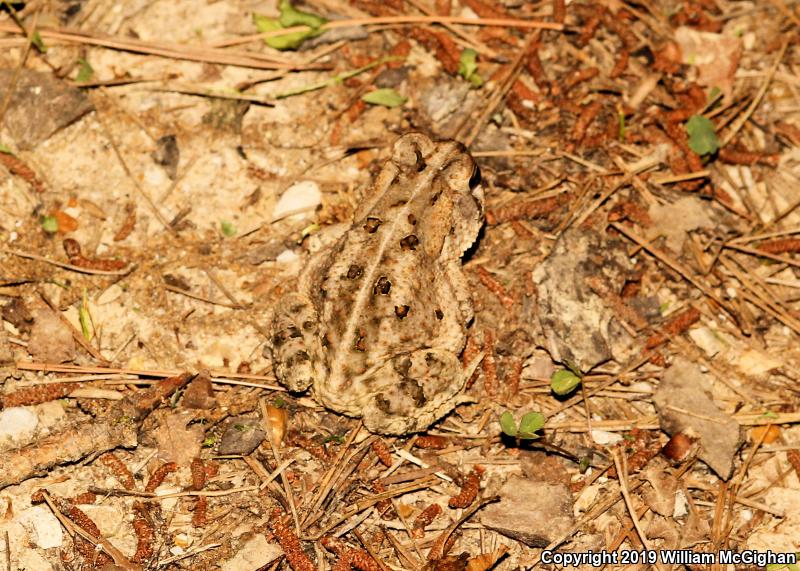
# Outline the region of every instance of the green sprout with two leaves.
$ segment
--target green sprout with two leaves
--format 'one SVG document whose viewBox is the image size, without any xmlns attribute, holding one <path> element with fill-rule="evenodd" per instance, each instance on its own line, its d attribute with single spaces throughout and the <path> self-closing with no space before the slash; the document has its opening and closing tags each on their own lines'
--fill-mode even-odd
<svg viewBox="0 0 800 571">
<path fill-rule="evenodd" d="M 505 411 L 500 418 L 500 423 L 503 433 L 510 437 L 520 440 L 534 440 L 540 438 L 540 435 L 536 434 L 544 425 L 546 420 L 543 414 L 536 412 L 529 412 L 524 415 L 518 425 L 511 411 Z"/>
</svg>

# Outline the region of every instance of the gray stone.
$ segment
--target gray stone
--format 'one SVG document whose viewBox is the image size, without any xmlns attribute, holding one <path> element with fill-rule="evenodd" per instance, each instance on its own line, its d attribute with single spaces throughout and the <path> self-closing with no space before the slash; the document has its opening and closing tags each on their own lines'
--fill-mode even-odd
<svg viewBox="0 0 800 571">
<path fill-rule="evenodd" d="M 500 490 L 500 502 L 488 505 L 481 513 L 481 523 L 489 528 L 532 547 L 545 547 L 554 540 L 562 536 L 574 525 L 573 506 L 573 498 L 566 485 L 540 482 L 520 477 L 511 477 Z"/>
<path fill-rule="evenodd" d="M 4 123 L 15 143 L 20 149 L 29 150 L 61 129 L 76 121 L 93 109 L 93 105 L 84 92 L 57 78 L 52 74 L 27 70 L 22 70 L 17 79 L 11 101 L 6 113 Z M 0 99 L 5 99 L 13 81 L 15 70 L 0 70 Z"/>
</svg>

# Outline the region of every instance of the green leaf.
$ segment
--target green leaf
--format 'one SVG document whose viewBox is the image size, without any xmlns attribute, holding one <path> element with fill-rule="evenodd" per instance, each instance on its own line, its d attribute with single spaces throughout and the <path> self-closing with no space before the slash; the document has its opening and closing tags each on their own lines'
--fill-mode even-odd
<svg viewBox="0 0 800 571">
<path fill-rule="evenodd" d="M 714 153 L 719 149 L 720 145 L 719 140 L 715 132 L 714 124 L 706 117 L 699 115 L 693 115 L 687 122 L 685 127 L 690 140 L 688 143 L 691 150 L 700 155 L 709 155 Z"/>
<path fill-rule="evenodd" d="M 285 28 L 302 25 L 310 26 L 311 30 L 292 32 L 281 35 L 264 38 L 265 43 L 276 50 L 295 50 L 307 39 L 317 36 L 323 32 L 319 28 L 328 21 L 317 15 L 295 9 L 288 0 L 283 0 L 280 4 L 280 17 L 276 19 L 253 13 L 253 22 L 259 32 L 274 32 Z"/>
<path fill-rule="evenodd" d="M 203 441 L 201 445 L 202 448 L 209 448 L 213 447 L 216 443 L 217 437 L 213 435 L 206 437 Z"/>
<path fill-rule="evenodd" d="M 283 408 L 287 406 L 287 404 L 285 400 L 281 397 L 276 397 L 274 401 L 273 402 L 273 406 L 277 408 Z"/>
<path fill-rule="evenodd" d="M 231 237 L 237 234 L 237 230 L 232 222 L 223 220 L 220 224 L 223 235 L 227 237 Z"/>
<path fill-rule="evenodd" d="M 281 0 L 279 7 L 280 13 L 279 23 L 285 28 L 301 25 L 306 25 L 315 30 L 327 22 L 325 18 L 314 14 L 298 10 L 294 8 L 289 0 Z"/>
<path fill-rule="evenodd" d="M 473 87 L 477 88 L 483 85 L 483 79 L 477 72 L 477 51 L 471 48 L 466 48 L 461 52 L 459 60 L 458 74 L 471 83 L 472 83 Z"/>
<path fill-rule="evenodd" d="M 80 83 L 84 83 L 90 81 L 94 73 L 92 66 L 83 58 L 79 58 L 78 61 L 79 69 L 76 77 L 76 81 Z"/>
<path fill-rule="evenodd" d="M 500 423 L 502 431 L 507 435 L 511 437 L 517 437 L 517 431 L 516 422 L 513 415 L 510 411 L 505 411 L 500 418 Z"/>
<path fill-rule="evenodd" d="M 36 31 L 32 34 L 30 42 L 36 47 L 39 52 L 43 54 L 47 52 L 47 49 L 39 32 Z"/>
<path fill-rule="evenodd" d="M 271 47 L 278 50 L 292 50 L 296 49 L 308 38 L 312 36 L 313 31 L 298 31 L 276 36 L 264 38 L 264 42 Z M 271 32 L 283 29 L 283 27 L 277 19 L 268 18 L 254 13 L 253 20 L 259 32 Z"/>
<path fill-rule="evenodd" d="M 396 90 L 389 88 L 385 88 L 381 89 L 377 89 L 364 95 L 361 99 L 367 103 L 375 105 L 380 105 L 391 108 L 403 105 L 407 100 L 407 98 L 398 93 Z"/>
<path fill-rule="evenodd" d="M 11 149 L 5 145 L 1 143 L 0 144 L 0 153 L 13 155 L 13 153 Z"/>
<path fill-rule="evenodd" d="M 570 393 L 580 384 L 581 378 L 572 371 L 564 369 L 555 372 L 551 377 L 551 388 L 557 395 L 562 396 Z"/>
<path fill-rule="evenodd" d="M 40 219 L 41 226 L 44 231 L 50 233 L 54 233 L 58 231 L 58 223 L 57 219 L 53 216 L 42 216 Z"/>
<path fill-rule="evenodd" d="M 544 415 L 538 412 L 529 412 L 524 415 L 521 420 L 519 426 L 519 431 L 518 431 L 520 438 L 539 438 L 535 433 L 543 427 L 545 423 L 545 419 Z"/>
<path fill-rule="evenodd" d="M 774 412 L 770 411 L 768 411 L 761 414 L 760 417 L 775 419 L 779 418 L 778 414 Z"/>
</svg>

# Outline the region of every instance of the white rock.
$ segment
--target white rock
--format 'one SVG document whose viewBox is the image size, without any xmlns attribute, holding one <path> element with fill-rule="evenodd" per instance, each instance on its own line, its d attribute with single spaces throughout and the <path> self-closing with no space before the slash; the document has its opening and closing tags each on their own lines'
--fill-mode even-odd
<svg viewBox="0 0 800 571">
<path fill-rule="evenodd" d="M 601 445 L 609 445 L 614 444 L 622 440 L 624 438 L 622 436 L 616 433 L 600 430 L 592 430 L 591 435 L 594 442 Z"/>
<path fill-rule="evenodd" d="M 719 354 L 726 348 L 726 344 L 722 340 L 716 331 L 706 327 L 698 327 L 690 330 L 688 333 L 693 342 L 698 346 L 709 356 L 713 356 Z"/>
<path fill-rule="evenodd" d="M 18 569 L 28 571 L 53 571 L 53 567 L 51 563 L 46 560 L 39 552 L 31 549 L 21 553 L 17 561 Z"/>
<path fill-rule="evenodd" d="M 736 363 L 743 372 L 749 375 L 761 375 L 784 365 L 784 361 L 775 356 L 770 355 L 764 352 L 755 349 L 751 349 L 743 352 L 738 358 Z"/>
<path fill-rule="evenodd" d="M 680 518 L 688 514 L 688 502 L 685 494 L 682 489 L 678 489 L 675 494 L 675 504 L 673 512 L 673 518 Z"/>
<path fill-rule="evenodd" d="M 318 185 L 313 181 L 306 180 L 298 182 L 290 187 L 282 194 L 274 208 L 272 218 L 274 220 L 279 220 L 290 215 L 301 215 L 312 211 L 321 204 L 322 194 Z"/>
<path fill-rule="evenodd" d="M 21 407 L 11 407 L 0 411 L 0 442 L 5 441 L 17 442 L 24 441 L 32 435 L 38 425 L 38 417 L 31 410 Z"/>
<path fill-rule="evenodd" d="M 38 428 L 41 431 L 49 429 L 56 425 L 66 417 L 66 411 L 61 401 L 52 401 L 33 406 L 32 408 L 35 412 L 39 421 Z"/>
<path fill-rule="evenodd" d="M 286 249 L 279 254 L 276 258 L 276 262 L 282 264 L 291 264 L 295 263 L 299 260 L 299 256 L 292 250 Z"/>
<path fill-rule="evenodd" d="M 145 170 L 144 177 L 147 184 L 154 187 L 158 187 L 164 185 L 166 181 L 166 176 L 162 168 L 152 166 Z"/>
<path fill-rule="evenodd" d="M 19 516 L 19 520 L 21 524 L 28 532 L 30 540 L 40 548 L 47 549 L 61 546 L 63 541 L 63 533 L 61 525 L 49 508 L 43 505 L 34 506 L 22 512 Z"/>
<path fill-rule="evenodd" d="M 268 564 L 276 559 L 283 553 L 280 547 L 275 544 L 268 543 L 264 536 L 259 534 L 247 541 L 234 557 L 222 564 L 222 571 L 242 571 L 260 568 Z"/>
</svg>

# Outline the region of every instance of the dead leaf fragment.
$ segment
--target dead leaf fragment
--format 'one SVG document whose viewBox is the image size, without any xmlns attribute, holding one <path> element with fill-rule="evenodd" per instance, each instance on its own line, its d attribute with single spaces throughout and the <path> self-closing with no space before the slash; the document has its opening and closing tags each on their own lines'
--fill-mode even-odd
<svg viewBox="0 0 800 571">
<path fill-rule="evenodd" d="M 674 511 L 676 500 L 676 494 L 678 487 L 678 481 L 673 475 L 666 471 L 664 466 L 652 465 L 644 472 L 644 478 L 649 482 L 650 486 L 643 491 L 643 498 L 648 506 L 656 513 L 666 517 L 671 517 Z"/>
<path fill-rule="evenodd" d="M 76 348 L 72 333 L 55 312 L 48 309 L 41 309 L 36 312 L 27 349 L 34 359 L 45 362 L 62 363 L 74 359 Z"/>
<path fill-rule="evenodd" d="M 672 366 L 667 369 L 653 397 L 662 429 L 670 435 L 691 430 L 699 437 L 700 448 L 697 456 L 724 480 L 730 479 L 733 469 L 733 458 L 743 441 L 740 428 L 737 422 L 718 408 L 711 397 L 711 389 L 709 377 L 703 374 L 697 365 L 679 356 Z"/>
<path fill-rule="evenodd" d="M 700 31 L 689 27 L 681 26 L 675 32 L 675 38 L 681 50 L 682 63 L 694 66 L 697 71 L 697 83 L 708 88 L 718 88 L 724 95 L 725 101 L 729 100 L 732 93 L 734 77 L 737 69 L 742 51 L 742 43 L 740 38 L 727 35 Z"/>
<path fill-rule="evenodd" d="M 192 409 L 200 409 L 207 410 L 216 406 L 216 399 L 214 399 L 212 386 L 210 378 L 206 372 L 202 372 L 195 377 L 184 392 L 181 403 L 185 408 Z"/>
</svg>

